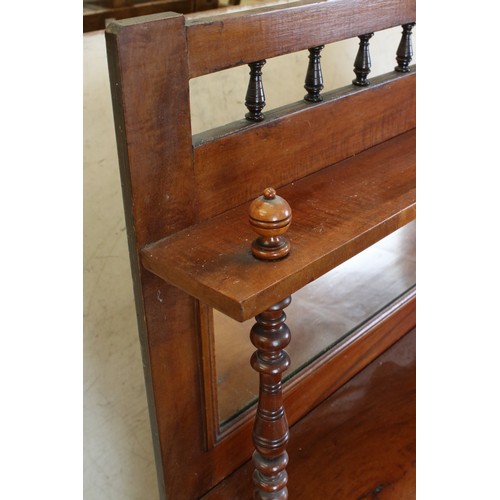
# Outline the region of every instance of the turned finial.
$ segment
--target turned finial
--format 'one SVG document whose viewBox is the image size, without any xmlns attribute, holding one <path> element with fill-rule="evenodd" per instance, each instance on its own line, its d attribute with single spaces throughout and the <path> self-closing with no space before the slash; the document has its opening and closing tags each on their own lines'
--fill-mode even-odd
<svg viewBox="0 0 500 500">
<path fill-rule="evenodd" d="M 263 195 L 253 201 L 250 206 L 249 214 L 251 227 L 259 236 L 252 244 L 252 253 L 256 258 L 264 260 L 276 260 L 287 256 L 290 250 L 290 243 L 283 235 L 288 229 L 291 223 L 292 213 L 290 206 L 283 198 L 277 195 L 275 189 L 269 187 L 264 190 Z"/>
</svg>

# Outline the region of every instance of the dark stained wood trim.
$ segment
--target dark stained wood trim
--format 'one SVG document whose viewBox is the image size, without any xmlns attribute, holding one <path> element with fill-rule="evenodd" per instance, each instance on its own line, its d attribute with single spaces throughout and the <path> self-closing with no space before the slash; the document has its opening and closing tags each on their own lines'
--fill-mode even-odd
<svg viewBox="0 0 500 500">
<path fill-rule="evenodd" d="M 292 207 L 292 222 L 286 234 L 291 246 L 290 254 L 282 260 L 265 262 L 254 258 L 250 250 L 253 233 L 248 222 L 248 208 L 246 204 L 148 246 L 142 250 L 143 263 L 152 272 L 211 306 L 238 321 L 245 321 L 274 304 L 276 298 L 289 295 L 415 218 L 416 211 L 415 178 L 415 131 L 410 131 L 351 158 L 315 173 L 282 189 L 279 193 Z"/>
<path fill-rule="evenodd" d="M 84 2 L 83 7 L 83 33 L 99 30 L 104 30 L 108 21 L 115 20 L 120 20 L 135 17 L 167 12 L 183 14 L 217 8 L 218 6 L 218 0 L 154 0 L 145 2 L 124 2 L 120 5 L 115 6 L 107 5 L 91 2 Z"/>
<path fill-rule="evenodd" d="M 333 0 L 317 2 L 307 1 L 261 8 L 247 11 L 217 15 L 202 18 L 186 16 L 189 56 L 190 79 L 195 77 L 236 66 L 350 38 L 365 33 L 377 31 L 415 21 L 416 13 L 415 0 L 375 0 L 355 2 L 351 0 Z M 206 53 L 207 44 L 211 47 L 209 58 Z M 323 22 L 325 18 L 329 19 L 328 23 Z"/>
<path fill-rule="evenodd" d="M 416 325 L 416 289 L 412 288 L 371 319 L 361 326 L 347 338 L 338 343 L 303 370 L 284 383 L 284 404 L 290 426 L 294 424 L 317 405 L 334 392 L 397 341 Z M 250 456 L 251 448 L 250 437 L 256 410 L 255 405 L 221 427 L 220 442 L 227 446 L 241 447 L 244 442 L 247 448 L 240 450 L 242 460 L 245 455 Z M 291 334 L 293 343 L 293 330 Z"/>
<path fill-rule="evenodd" d="M 174 13 L 139 19 L 133 19 L 111 24 L 106 31 L 106 38 L 119 159 L 139 330 L 161 498 L 178 499 L 182 491 L 188 499 L 197 497 L 213 485 L 213 478 L 194 463 L 203 461 L 205 446 L 204 430 L 200 425 L 200 412 L 204 407 L 201 384 L 202 368 L 194 299 L 145 270 L 140 264 L 137 253 L 143 245 L 163 235 L 173 233 L 194 223 L 193 168 L 188 87 L 187 54 L 183 16 Z M 198 470 L 199 478 L 185 480 L 192 465 Z"/>
</svg>

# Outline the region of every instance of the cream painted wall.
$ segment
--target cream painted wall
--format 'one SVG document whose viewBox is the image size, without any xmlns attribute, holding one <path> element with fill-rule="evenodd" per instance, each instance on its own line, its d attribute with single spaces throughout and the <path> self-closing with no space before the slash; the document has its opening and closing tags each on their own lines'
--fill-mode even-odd
<svg viewBox="0 0 500 500">
<path fill-rule="evenodd" d="M 84 91 L 84 384 L 84 499 L 89 500 L 158 500 L 156 477 L 136 323 L 121 195 L 103 31 L 83 35 Z M 240 118 L 245 111 L 243 104 L 249 70 L 246 66 L 195 79 L 190 84 L 194 133 Z M 307 63 L 307 51 L 269 60 L 264 68 L 264 83 L 267 100 L 266 110 L 303 98 L 303 84 Z M 326 91 L 349 84 L 353 77 L 352 68 L 358 42 L 354 39 L 327 46 L 323 52 L 322 61 Z M 371 42 L 372 76 L 392 70 L 395 64 L 395 52 L 399 42 L 401 28 L 376 33 Z"/>
</svg>

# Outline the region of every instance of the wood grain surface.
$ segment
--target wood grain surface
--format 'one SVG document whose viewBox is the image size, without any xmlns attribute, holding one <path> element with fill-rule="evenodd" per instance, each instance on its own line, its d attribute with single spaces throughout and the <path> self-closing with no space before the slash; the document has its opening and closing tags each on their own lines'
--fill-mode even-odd
<svg viewBox="0 0 500 500">
<path fill-rule="evenodd" d="M 144 266 L 157 275 L 238 321 L 246 320 L 272 305 L 278 297 L 286 297 L 333 268 L 415 218 L 415 131 L 410 131 L 331 167 L 322 170 L 283 189 L 279 193 L 292 206 L 293 220 L 287 235 L 291 244 L 290 254 L 281 261 L 273 262 L 258 261 L 251 255 L 250 244 L 253 238 L 251 229 L 247 222 L 248 206 L 244 205 L 144 248 L 142 254 Z"/>
<path fill-rule="evenodd" d="M 350 38 L 365 33 L 377 31 L 415 21 L 416 0 L 374 0 L 359 2 L 348 0 L 334 0 L 317 2 L 306 1 L 257 9 L 250 11 L 209 16 L 202 18 L 186 16 L 190 77 L 195 77 L 236 66 Z M 211 46 L 210 57 L 207 57 L 206 47 Z"/>
</svg>

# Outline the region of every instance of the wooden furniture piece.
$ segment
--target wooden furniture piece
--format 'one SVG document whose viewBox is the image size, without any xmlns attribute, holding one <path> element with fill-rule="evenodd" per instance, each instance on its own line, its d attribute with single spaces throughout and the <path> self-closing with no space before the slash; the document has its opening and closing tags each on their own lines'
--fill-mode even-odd
<svg viewBox="0 0 500 500">
<path fill-rule="evenodd" d="M 411 29 L 415 21 L 415 0 L 335 0 L 312 3 L 304 2 L 207 17 L 161 14 L 112 23 L 106 32 L 113 105 L 137 311 L 161 497 L 173 499 L 226 498 L 288 499 L 287 444 L 294 432 L 316 436 L 302 457 L 300 441 L 294 441 L 295 454 L 290 461 L 290 498 L 340 498 L 368 498 L 387 483 L 371 474 L 351 480 L 351 489 L 334 481 L 348 476 L 343 464 L 325 461 L 318 427 L 341 432 L 330 402 L 340 387 L 366 368 L 384 352 L 415 327 L 415 287 L 409 285 L 320 352 L 282 383 L 291 360 L 285 350 L 295 332 L 287 326 L 285 311 L 294 307 L 292 298 L 387 239 L 392 233 L 406 231 L 415 216 L 415 68 L 411 66 Z M 239 322 L 256 317 L 249 338 L 256 349 L 250 363 L 260 376 L 259 398 L 225 420 L 220 418 L 217 337 L 214 309 Z M 190 119 L 189 78 L 248 63 L 250 76 L 241 120 L 192 137 Z M 304 101 L 266 112 L 263 69 L 266 59 L 308 48 Z M 323 45 L 356 36 L 360 39 L 352 85 L 324 93 L 320 56 Z M 393 435 L 403 453 L 388 453 L 376 461 L 403 460 L 413 468 L 412 376 L 404 390 L 395 389 L 386 395 L 386 403 L 395 409 L 391 422 L 402 427 L 398 432 L 386 429 L 385 436 Z M 395 48 L 396 67 L 384 75 L 368 79 L 370 68 L 369 41 L 377 31 L 403 25 L 401 44 Z M 312 305 L 304 320 L 310 341 L 323 332 L 313 330 L 322 311 Z M 370 444 L 377 425 L 371 433 L 353 432 Z M 411 490 L 402 495 L 400 485 L 395 498 L 412 498 Z M 405 464 L 398 462 L 387 470 L 401 470 Z M 252 246 L 256 229 L 262 238 Z M 249 360 L 235 359 L 240 366 Z M 385 391 L 377 385 L 375 395 Z M 351 300 L 347 308 L 359 306 Z"/>
</svg>

